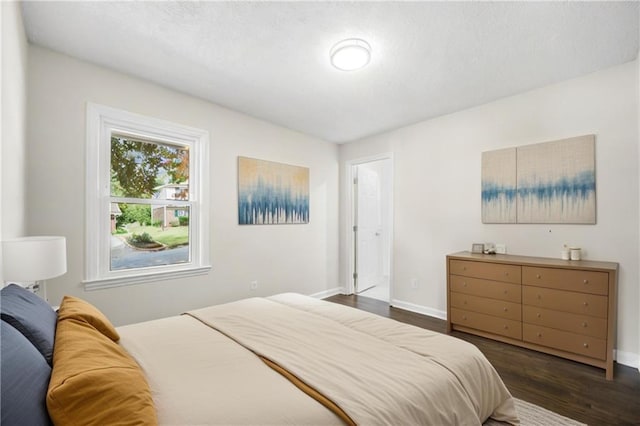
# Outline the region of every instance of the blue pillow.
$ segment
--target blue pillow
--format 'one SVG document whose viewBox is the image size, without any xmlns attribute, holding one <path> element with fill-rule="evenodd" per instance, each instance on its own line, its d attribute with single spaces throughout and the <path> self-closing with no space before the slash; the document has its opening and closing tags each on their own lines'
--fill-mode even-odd
<svg viewBox="0 0 640 426">
<path fill-rule="evenodd" d="M 25 336 L 5 321 L 1 321 L 0 338 L 1 343 L 0 354 L 2 360 L 0 368 L 0 386 L 2 390 L 0 395 L 1 425 L 51 425 L 46 405 L 46 396 L 51 373 L 51 368 L 35 347 L 27 340 Z"/>
<path fill-rule="evenodd" d="M 0 311 L 2 320 L 6 321 L 25 336 L 36 348 L 44 357 L 49 365 L 52 365 L 53 349 L 55 337 L 57 314 L 49 304 L 37 295 L 15 284 L 11 284 L 0 291 Z"/>
</svg>

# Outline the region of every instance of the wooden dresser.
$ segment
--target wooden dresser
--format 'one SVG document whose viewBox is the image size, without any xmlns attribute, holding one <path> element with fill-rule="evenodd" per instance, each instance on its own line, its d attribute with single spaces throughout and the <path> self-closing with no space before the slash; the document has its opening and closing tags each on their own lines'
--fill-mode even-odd
<svg viewBox="0 0 640 426">
<path fill-rule="evenodd" d="M 447 256 L 447 331 L 457 330 L 559 356 L 605 369 L 607 380 L 613 380 L 613 353 L 616 339 L 617 297 L 616 289 L 618 264 L 613 262 L 577 261 L 510 255 L 489 255 L 461 252 Z"/>
</svg>

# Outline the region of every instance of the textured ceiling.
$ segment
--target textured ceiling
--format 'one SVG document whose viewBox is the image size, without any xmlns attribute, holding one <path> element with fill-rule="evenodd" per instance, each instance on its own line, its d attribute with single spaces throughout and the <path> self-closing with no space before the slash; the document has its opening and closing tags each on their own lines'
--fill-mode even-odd
<svg viewBox="0 0 640 426">
<path fill-rule="evenodd" d="M 635 2 L 560 2 L 139 2 L 24 2 L 23 9 L 27 35 L 30 42 L 169 87 L 289 128 L 333 142 L 350 141 L 563 80 L 636 59 L 639 43 L 639 4 Z M 329 50 L 338 40 L 352 37 L 364 38 L 372 45 L 372 60 L 367 68 L 352 72 L 339 72 L 329 64 Z"/>
</svg>

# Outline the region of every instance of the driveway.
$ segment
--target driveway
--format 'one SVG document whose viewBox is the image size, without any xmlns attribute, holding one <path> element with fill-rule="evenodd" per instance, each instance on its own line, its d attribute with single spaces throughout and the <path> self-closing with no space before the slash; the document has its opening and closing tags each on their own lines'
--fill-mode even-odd
<svg viewBox="0 0 640 426">
<path fill-rule="evenodd" d="M 189 262 L 189 247 L 185 246 L 157 251 L 153 251 L 137 250 L 129 246 L 116 236 L 112 236 L 111 241 L 111 270 L 116 270 L 156 266 L 173 264 Z"/>
</svg>

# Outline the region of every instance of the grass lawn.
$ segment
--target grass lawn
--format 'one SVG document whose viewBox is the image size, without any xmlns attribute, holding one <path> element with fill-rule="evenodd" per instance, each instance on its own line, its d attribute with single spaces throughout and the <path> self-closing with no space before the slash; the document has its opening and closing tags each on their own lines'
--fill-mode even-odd
<svg viewBox="0 0 640 426">
<path fill-rule="evenodd" d="M 188 244 L 188 226 L 168 227 L 163 231 L 161 227 L 147 226 L 141 226 L 137 223 L 127 225 L 128 234 L 141 234 L 145 232 L 149 234 L 154 240 L 171 248 L 182 245 Z"/>
</svg>

